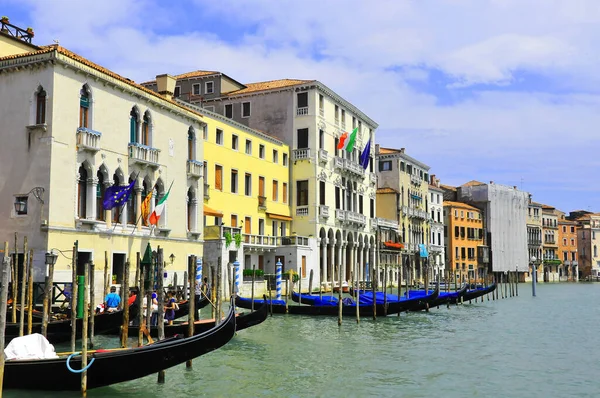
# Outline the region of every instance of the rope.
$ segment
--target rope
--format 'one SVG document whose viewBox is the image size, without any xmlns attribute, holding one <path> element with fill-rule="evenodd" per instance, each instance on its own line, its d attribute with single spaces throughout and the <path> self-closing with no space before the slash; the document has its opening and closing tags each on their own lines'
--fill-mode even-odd
<svg viewBox="0 0 600 398">
<path fill-rule="evenodd" d="M 73 369 L 70 365 L 70 361 L 72 357 L 80 354 L 79 352 L 75 352 L 68 356 L 66 363 L 66 365 L 69 371 L 73 373 L 81 373 L 89 369 L 92 364 L 94 363 L 95 359 L 96 358 L 92 358 L 90 362 L 86 367 L 79 370 L 77 370 Z"/>
</svg>

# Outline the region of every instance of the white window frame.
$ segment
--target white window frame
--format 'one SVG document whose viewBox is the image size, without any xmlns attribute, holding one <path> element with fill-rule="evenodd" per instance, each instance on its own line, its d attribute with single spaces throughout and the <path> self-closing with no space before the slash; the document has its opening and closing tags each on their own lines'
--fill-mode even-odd
<svg viewBox="0 0 600 398">
<path fill-rule="evenodd" d="M 273 149 L 273 162 L 274 164 L 278 164 L 279 162 L 279 154 L 277 150 L 275 149 Z"/>
<path fill-rule="evenodd" d="M 232 134 L 232 142 L 231 149 L 235 151 L 239 151 L 239 136 L 235 134 Z M 234 149 L 234 142 L 236 143 L 236 147 Z"/>
<path fill-rule="evenodd" d="M 175 86 L 173 96 L 178 98 L 181 97 L 181 86 Z M 179 89 L 179 95 L 176 95 L 177 89 Z"/>
<path fill-rule="evenodd" d="M 252 140 L 248 139 L 246 139 L 245 142 L 245 153 L 248 155 L 252 155 Z"/>
<path fill-rule="evenodd" d="M 205 94 L 213 94 L 214 92 L 214 82 L 212 81 L 207 81 L 209 82 L 205 82 Z M 209 88 L 209 84 L 210 86 L 210 91 Z"/>
<path fill-rule="evenodd" d="M 200 83 L 196 83 L 192 85 L 192 94 L 195 95 L 201 95 L 201 85 Z M 197 87 L 198 91 L 197 89 L 198 92 L 197 93 L 195 92 Z"/>
<path fill-rule="evenodd" d="M 217 128 L 216 130 L 215 141 L 216 144 L 222 146 L 224 145 L 224 131 L 221 129 Z M 218 139 L 219 135 L 219 131 L 221 134 L 221 141 L 220 143 Z"/>
<path fill-rule="evenodd" d="M 259 146 L 259 158 L 261 159 L 265 159 L 265 155 L 266 149 L 265 145 L 261 144 Z M 261 150 L 262 148 L 262 152 Z"/>
<path fill-rule="evenodd" d="M 249 118 L 251 115 L 251 102 L 249 101 L 245 101 L 241 103 L 241 107 L 240 112 L 242 118 Z M 248 103 L 249 111 L 248 115 L 244 115 L 244 105 Z"/>
</svg>

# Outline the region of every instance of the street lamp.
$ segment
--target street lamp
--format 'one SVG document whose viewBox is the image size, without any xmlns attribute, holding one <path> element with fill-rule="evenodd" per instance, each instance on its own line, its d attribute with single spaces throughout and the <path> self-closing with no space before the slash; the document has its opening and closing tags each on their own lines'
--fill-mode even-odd
<svg viewBox="0 0 600 398">
<path fill-rule="evenodd" d="M 531 265 L 532 269 L 532 296 L 535 297 L 536 295 L 536 289 L 537 269 L 537 263 L 536 265 L 537 258 L 533 255 L 530 260 Z"/>
<path fill-rule="evenodd" d="M 25 212 L 27 208 L 27 198 L 31 193 L 36 198 L 41 205 L 45 204 L 43 198 L 42 200 L 42 196 L 46 190 L 42 187 L 35 187 L 28 192 L 28 193 L 15 197 L 14 207 L 17 214 L 21 214 Z M 25 198 L 25 200 L 22 199 Z"/>
</svg>

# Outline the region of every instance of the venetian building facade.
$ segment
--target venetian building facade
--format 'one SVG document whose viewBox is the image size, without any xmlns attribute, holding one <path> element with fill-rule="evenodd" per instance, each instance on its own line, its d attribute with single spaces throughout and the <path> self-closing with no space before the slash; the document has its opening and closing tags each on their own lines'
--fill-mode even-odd
<svg viewBox="0 0 600 398">
<path fill-rule="evenodd" d="M 445 248 L 444 215 L 443 217 L 444 209 L 444 191 L 440 186 L 440 182 L 435 175 L 431 175 L 431 180 L 429 186 L 429 200 L 430 234 L 430 243 L 429 241 L 430 252 L 433 268 L 433 275 L 436 280 L 439 275 L 440 281 L 443 276 L 445 271 Z"/>
<path fill-rule="evenodd" d="M 530 262 L 529 267 L 529 275 L 525 277 L 525 281 L 530 281 L 532 275 L 533 261 L 539 264 L 543 261 L 542 238 L 543 237 L 542 230 L 542 205 L 539 203 L 533 202 L 530 196 L 529 201 L 527 219 L 527 242 Z M 541 267 L 537 267 L 538 276 L 537 281 L 543 281 L 543 270 Z"/>
<path fill-rule="evenodd" d="M 397 207 L 399 226 L 399 231 L 412 272 L 412 280 L 424 280 L 423 268 L 425 264 L 420 256 L 419 249 L 420 244 L 426 245 L 430 251 L 430 227 L 429 204 L 429 166 L 407 155 L 404 148 L 400 149 L 381 148 L 378 144 L 376 148 L 377 170 L 377 188 L 390 188 L 398 192 L 398 203 Z M 427 269 L 432 272 L 433 266 Z"/>
<path fill-rule="evenodd" d="M 563 213 L 559 215 L 558 224 L 558 243 L 559 259 L 563 262 L 559 267 L 559 281 L 578 281 L 577 232 L 577 225 L 575 221 L 568 220 Z"/>
<path fill-rule="evenodd" d="M 569 218 L 574 218 L 578 225 L 577 232 L 578 253 L 580 278 L 596 280 L 600 277 L 600 213 L 593 213 L 585 212 L 574 217 L 572 212 Z"/>
<path fill-rule="evenodd" d="M 562 263 L 559 258 L 558 247 L 558 216 L 555 208 L 547 205 L 542 205 L 542 227 L 543 241 L 542 245 L 543 253 L 543 278 L 544 282 L 558 282 L 558 268 Z"/>
<path fill-rule="evenodd" d="M 10 139 L 0 149 L 0 164 L 4 172 L 0 178 L 3 189 L 0 198 L 2 202 L 0 239 L 10 240 L 15 232 L 29 237 L 29 245 L 34 251 L 35 281 L 44 280 L 44 254 L 52 250 L 62 253 L 58 258 L 54 279 L 57 283 L 71 281 L 71 249 L 76 240 L 79 246 L 77 273 L 83 273 L 84 263 L 108 264 L 113 284 L 121 284 L 124 266 L 135 264 L 136 252 L 143 252 L 149 242 L 154 250 L 159 244 L 172 262 L 167 268 L 170 280 L 174 271 L 186 271 L 188 255 L 202 255 L 202 209 L 197 200 L 203 196 L 202 172 L 203 144 L 197 138 L 207 124 L 201 115 L 173 102 L 166 87 L 162 87 L 163 94 L 154 93 L 58 45 L 40 47 L 30 46 L 29 51 L 19 54 L 0 54 L 0 91 L 4 98 L 11 98 L 0 111 L 4 136 Z M 102 204 L 105 190 L 112 185 L 126 186 L 134 182 L 133 194 L 121 210 L 104 210 Z M 152 227 L 140 216 L 142 200 L 152 192 L 150 212 L 172 185 L 165 211 L 156 227 Z M 97 292 L 102 292 L 102 274 L 97 270 Z M 25 208 L 17 212 L 14 202 L 25 203 Z M 35 197 L 36 193 L 43 192 L 38 201 Z M 0 40 L 15 40 L 6 38 L 0 34 Z"/>
</svg>

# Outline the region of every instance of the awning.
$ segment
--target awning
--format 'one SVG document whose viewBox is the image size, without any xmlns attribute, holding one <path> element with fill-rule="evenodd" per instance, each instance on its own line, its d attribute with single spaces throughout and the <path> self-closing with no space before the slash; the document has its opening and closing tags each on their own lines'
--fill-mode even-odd
<svg viewBox="0 0 600 398">
<path fill-rule="evenodd" d="M 405 248 L 404 247 L 404 245 L 402 243 L 389 241 L 383 243 L 386 248 L 401 249 Z"/>
<path fill-rule="evenodd" d="M 219 211 L 215 210 L 211 208 L 206 205 L 203 206 L 204 211 L 204 215 L 219 217 L 223 217 L 223 213 Z"/>
<path fill-rule="evenodd" d="M 277 214 L 275 213 L 271 213 L 267 212 L 266 214 L 269 218 L 277 220 L 288 221 L 292 221 L 292 217 L 284 215 Z"/>
</svg>

